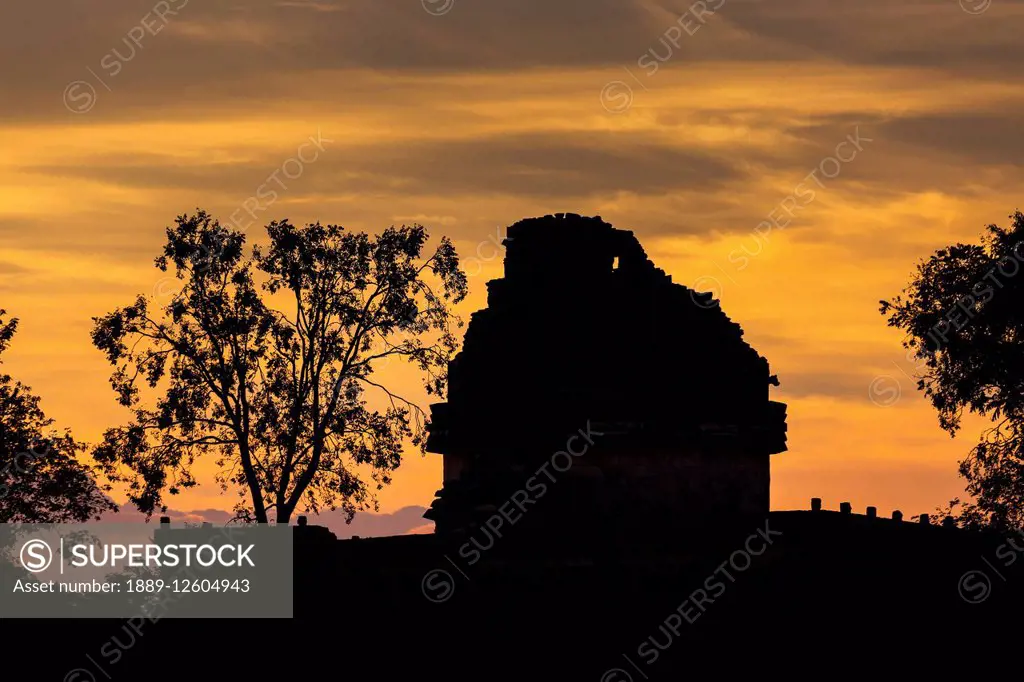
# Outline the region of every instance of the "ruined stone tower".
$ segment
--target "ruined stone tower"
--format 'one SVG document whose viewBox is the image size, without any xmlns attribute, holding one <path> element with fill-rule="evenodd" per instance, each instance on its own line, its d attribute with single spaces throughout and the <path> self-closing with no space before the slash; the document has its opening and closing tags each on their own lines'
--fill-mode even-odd
<svg viewBox="0 0 1024 682">
<path fill-rule="evenodd" d="M 770 375 L 768 362 L 743 340 L 741 328 L 724 314 L 712 296 L 672 282 L 669 275 L 655 267 L 632 232 L 614 228 L 597 217 L 561 214 L 519 221 L 507 229 L 504 277 L 488 282 L 488 307 L 473 314 L 461 351 L 450 364 L 448 402 L 433 405 L 427 450 L 444 455 L 444 485 L 425 517 L 435 520 L 437 533 L 471 530 L 512 498 L 532 528 L 557 532 L 690 528 L 718 520 L 767 514 L 769 507 L 769 455 L 786 450 L 785 404 L 769 400 Z M 581 428 L 593 435 L 571 446 L 585 453 L 556 463 L 551 460 Z M 535 475 L 547 462 L 554 465 L 541 479 Z"/>
</svg>

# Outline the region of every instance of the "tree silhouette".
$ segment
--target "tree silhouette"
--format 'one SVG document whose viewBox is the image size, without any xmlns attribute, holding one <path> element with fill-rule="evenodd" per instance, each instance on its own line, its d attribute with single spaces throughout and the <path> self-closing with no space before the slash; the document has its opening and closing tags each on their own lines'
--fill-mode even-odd
<svg viewBox="0 0 1024 682">
<path fill-rule="evenodd" d="M 86 450 L 85 444 L 75 441 L 69 432 L 60 432 L 52 428 L 53 421 L 40 408 L 40 398 L 32 393 L 30 388 L 5 373 L 0 375 L 0 522 L 59 523 L 84 522 L 116 507 L 97 484 L 90 468 L 77 460 L 75 455 Z M 5 351 L 17 329 L 17 319 L 5 320 L 6 311 L 0 309 L 0 355 Z"/>
<path fill-rule="evenodd" d="M 94 454 L 113 480 L 128 482 L 130 499 L 147 515 L 163 505 L 163 492 L 174 494 L 196 484 L 192 471 L 195 459 L 211 453 L 219 468 L 218 481 L 224 490 L 236 485 L 241 499 L 234 509 L 241 519 L 286 523 L 299 505 L 310 511 L 342 507 L 350 520 L 357 510 L 376 506 L 375 492 L 357 469 L 365 469 L 379 491 L 400 462 L 404 438 L 422 446 L 426 425 L 422 409 L 372 378 L 375 361 L 397 355 L 411 362 L 423 378 L 428 394 L 443 392 L 448 362 L 458 343 L 451 327 L 463 325 L 448 307 L 464 298 L 468 286 L 451 242 L 444 238 L 429 257 L 420 257 L 429 236 L 423 226 L 390 227 L 377 237 L 318 223 L 299 228 L 284 221 L 267 225 L 268 245 L 247 251 L 245 234 L 223 227 L 205 211 L 178 217 L 155 264 L 161 271 L 172 267 L 184 286 L 172 302 L 161 306 L 140 295 L 133 304 L 94 320 L 93 341 L 115 368 L 111 381 L 121 403 L 134 409 L 134 419 L 125 426 L 108 430 Z M 388 406 L 382 412 L 366 406 L 367 389 L 380 392 Z"/>
<path fill-rule="evenodd" d="M 959 428 L 965 410 L 989 417 L 994 422 L 960 465 L 960 472 L 967 482 L 967 491 L 975 500 L 964 505 L 960 521 L 966 525 L 990 524 L 1002 527 L 1024 527 L 1024 278 L 1018 277 L 1024 255 L 1024 214 L 1018 211 L 1010 216 L 1012 223 L 1009 229 L 990 224 L 980 244 L 958 244 L 939 250 L 920 264 L 908 287 L 892 301 L 881 301 L 881 313 L 888 316 L 888 324 L 908 332 L 904 345 L 922 364 L 918 385 L 938 411 L 940 426 L 954 436 Z M 959 500 L 952 500 L 951 509 L 961 504 Z"/>
</svg>

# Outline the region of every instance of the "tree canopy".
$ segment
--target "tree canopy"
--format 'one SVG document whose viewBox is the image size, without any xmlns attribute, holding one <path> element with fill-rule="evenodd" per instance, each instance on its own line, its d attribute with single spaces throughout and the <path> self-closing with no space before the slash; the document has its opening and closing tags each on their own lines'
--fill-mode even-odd
<svg viewBox="0 0 1024 682">
<path fill-rule="evenodd" d="M 429 395 L 444 392 L 448 363 L 458 344 L 453 329 L 463 324 L 449 307 L 465 297 L 468 285 L 452 243 L 445 237 L 433 251 L 425 251 L 429 233 L 420 225 L 392 227 L 375 236 L 318 223 L 296 228 L 286 220 L 266 226 L 266 244 L 248 248 L 245 234 L 227 228 L 201 209 L 194 215 L 181 215 L 166 232 L 166 246 L 154 265 L 164 272 L 171 268 L 183 287 L 173 300 L 163 304 L 141 295 L 131 304 L 94 320 L 93 341 L 115 368 L 110 381 L 121 403 L 134 411 L 130 424 L 108 430 L 93 454 L 112 479 L 128 483 L 130 499 L 147 515 L 164 506 L 164 496 L 195 485 L 194 463 L 207 455 L 217 464 L 219 485 L 239 491 L 236 514 L 249 521 L 286 523 L 298 507 L 312 512 L 342 507 L 350 519 L 357 510 L 375 507 L 377 494 L 400 463 L 405 440 L 423 446 L 425 413 L 411 400 L 373 378 L 375 363 L 387 358 L 402 357 L 417 370 Z M 367 391 L 379 392 L 384 409 L 371 409 Z"/>
<path fill-rule="evenodd" d="M 32 393 L 30 388 L 6 373 L 0 373 L 0 522 L 59 523 L 84 522 L 117 508 L 95 481 L 91 467 L 76 458 L 86 450 L 86 445 L 75 440 L 68 431 L 59 432 L 40 407 L 40 398 Z M 5 319 L 6 311 L 0 309 L 0 355 L 6 350 L 17 329 L 18 319 Z"/>
<path fill-rule="evenodd" d="M 968 525 L 984 524 L 1005 527 L 1024 527 L 1024 278 L 1018 276 L 1024 259 L 1024 215 L 1019 210 L 1010 216 L 1010 227 L 989 226 L 979 245 L 959 243 L 937 251 L 919 265 L 907 289 L 891 301 L 881 301 L 881 313 L 888 316 L 888 324 L 908 333 L 903 345 L 919 362 L 919 386 L 937 410 L 941 427 L 954 436 L 959 429 L 965 410 L 988 417 L 994 422 L 959 466 L 973 500 L 963 505 L 961 521 Z"/>
</svg>

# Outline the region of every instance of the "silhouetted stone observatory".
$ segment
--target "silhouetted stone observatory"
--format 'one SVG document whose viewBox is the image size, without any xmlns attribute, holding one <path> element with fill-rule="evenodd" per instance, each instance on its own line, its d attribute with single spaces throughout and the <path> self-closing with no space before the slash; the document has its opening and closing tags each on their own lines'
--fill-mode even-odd
<svg viewBox="0 0 1024 682">
<path fill-rule="evenodd" d="M 766 360 L 744 341 L 741 327 L 729 319 L 712 296 L 676 283 L 652 263 L 632 231 L 616 229 L 600 218 L 561 213 L 519 221 L 507 229 L 504 277 L 488 282 L 488 307 L 472 315 L 462 350 L 450 364 L 448 402 L 433 405 L 428 450 L 444 456 L 444 485 L 425 517 L 435 520 L 437 533 L 465 532 L 482 523 L 558 451 L 566 451 L 567 439 L 589 424 L 594 440 L 573 443 L 576 452 L 587 445 L 584 455 L 551 462 L 559 491 L 534 507 L 519 493 L 529 527 L 551 533 L 587 528 L 630 534 L 650 531 L 653 525 L 683 527 L 766 515 L 769 510 L 769 455 L 786 451 L 786 405 L 769 399 L 769 385 L 779 385 Z"/>
</svg>

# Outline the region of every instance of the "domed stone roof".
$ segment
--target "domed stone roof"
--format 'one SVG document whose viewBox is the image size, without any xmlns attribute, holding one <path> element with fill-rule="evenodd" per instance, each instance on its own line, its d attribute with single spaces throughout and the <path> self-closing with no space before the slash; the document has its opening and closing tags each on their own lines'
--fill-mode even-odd
<svg viewBox="0 0 1024 682">
<path fill-rule="evenodd" d="M 623 448 L 641 450 L 697 447 L 710 451 L 774 454 L 785 450 L 785 405 L 769 400 L 769 385 L 778 381 L 770 375 L 768 362 L 744 340 L 742 328 L 726 316 L 712 296 L 679 284 L 652 263 L 632 231 L 616 229 L 599 217 L 558 214 L 518 221 L 507 229 L 504 277 L 488 282 L 488 306 L 472 315 L 461 350 L 449 365 L 448 403 L 433 405 L 428 451 L 446 453 L 446 486 L 470 488 L 488 477 L 528 468 L 564 445 L 566 436 L 586 424 L 615 438 Z"/>
</svg>

